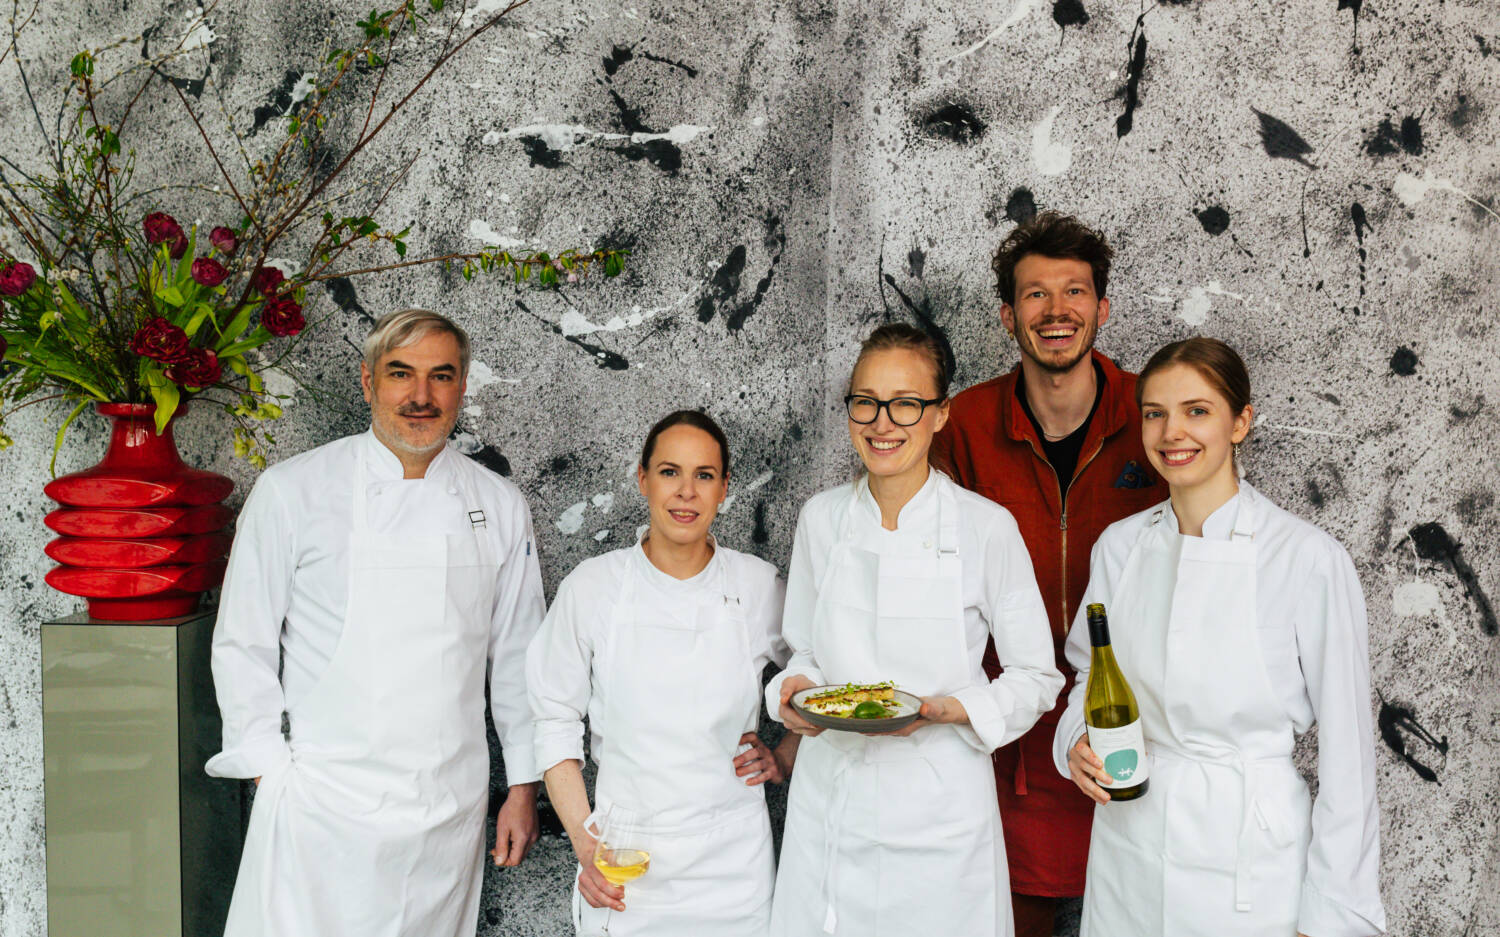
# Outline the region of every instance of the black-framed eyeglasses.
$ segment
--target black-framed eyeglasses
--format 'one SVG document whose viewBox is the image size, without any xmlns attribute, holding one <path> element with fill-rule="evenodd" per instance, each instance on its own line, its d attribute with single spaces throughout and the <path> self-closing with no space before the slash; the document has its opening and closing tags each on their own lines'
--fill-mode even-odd
<svg viewBox="0 0 1500 937">
<path fill-rule="evenodd" d="M 892 423 L 904 427 L 913 425 L 920 421 L 927 407 L 942 403 L 946 397 L 927 399 L 913 397 L 900 397 L 884 400 L 864 395 L 847 395 L 844 399 L 849 419 L 858 424 L 871 424 L 877 420 L 881 409 L 885 409 Z"/>
</svg>

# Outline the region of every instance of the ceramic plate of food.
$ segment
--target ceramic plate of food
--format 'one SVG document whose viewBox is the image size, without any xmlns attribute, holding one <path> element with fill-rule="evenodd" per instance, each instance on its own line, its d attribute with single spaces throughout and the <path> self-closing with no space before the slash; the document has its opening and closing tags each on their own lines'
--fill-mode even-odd
<svg viewBox="0 0 1500 937">
<path fill-rule="evenodd" d="M 897 689 L 891 681 L 874 684 L 852 684 L 811 687 L 793 694 L 791 701 L 797 712 L 810 723 L 824 729 L 865 733 L 891 732 L 906 727 L 918 718 L 921 700 L 912 694 Z"/>
</svg>

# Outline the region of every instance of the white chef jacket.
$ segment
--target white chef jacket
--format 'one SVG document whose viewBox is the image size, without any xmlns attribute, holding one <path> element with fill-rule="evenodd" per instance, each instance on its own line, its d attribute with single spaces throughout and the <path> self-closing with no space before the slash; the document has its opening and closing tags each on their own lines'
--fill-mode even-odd
<svg viewBox="0 0 1500 937">
<path fill-rule="evenodd" d="M 503 558 L 491 620 L 488 675 L 492 715 L 500 741 L 509 784 L 538 781 L 524 678 L 524 651 L 544 616 L 544 598 L 529 509 L 518 487 L 446 447 L 437 454 L 421 479 L 405 479 L 401 461 L 370 430 L 302 453 L 268 469 L 257 480 L 240 513 L 221 596 L 212 649 L 212 668 L 223 721 L 223 750 L 205 766 L 209 774 L 222 777 L 255 778 L 292 757 L 282 730 L 282 715 L 319 681 L 338 647 L 348 596 L 348 540 L 352 526 L 352 488 L 358 453 L 364 453 L 370 528 L 380 532 L 461 533 L 479 523 L 494 541 L 495 555 Z M 467 469 L 489 483 L 480 485 L 482 518 L 426 516 L 407 510 L 402 493 L 417 485 L 446 485 L 453 472 Z M 278 662 L 284 653 L 284 666 L 278 679 Z"/>
<path fill-rule="evenodd" d="M 1028 553 L 1013 516 L 1000 505 L 955 485 L 935 469 L 921 488 L 899 512 L 897 527 L 904 530 L 937 530 L 938 484 L 951 485 L 959 508 L 957 529 L 961 559 L 965 639 L 971 666 L 970 685 L 950 694 L 962 703 L 983 750 L 991 751 L 1019 737 L 1053 706 L 1064 681 L 1056 666 L 1045 610 Z M 807 675 L 816 686 L 828 683 L 812 654 L 814 610 L 829 555 L 851 511 L 862 513 L 862 527 L 871 538 L 896 534 L 882 529 L 880 509 L 864 480 L 814 495 L 800 513 L 789 574 L 783 625 L 784 638 L 794 652 L 786 669 L 772 680 L 765 691 L 769 713 L 778 720 L 781 682 L 795 674 Z M 992 637 L 1005 672 L 990 682 L 981 667 L 986 641 Z"/>
<path fill-rule="evenodd" d="M 609 731 L 599 676 L 592 665 L 596 650 L 602 646 L 632 553 L 643 549 L 640 543 L 582 561 L 564 580 L 529 651 L 526 682 L 535 720 L 535 762 L 540 773 L 565 760 L 583 760 L 583 716 L 588 715 L 591 751 L 597 761 Z M 784 588 L 774 566 L 758 558 L 717 545 L 705 569 L 683 581 L 658 570 L 648 559 L 633 565 L 645 573 L 637 584 L 637 603 L 651 607 L 660 616 L 691 625 L 700 606 L 721 603 L 721 566 L 725 581 L 743 597 L 754 672 L 759 673 L 769 661 L 784 665 L 790 652 L 780 634 Z M 755 730 L 758 713 L 753 709 L 747 712 L 744 732 Z"/>
<path fill-rule="evenodd" d="M 1299 736 L 1318 722 L 1318 793 L 1312 811 L 1312 832 L 1300 905 L 1299 931 L 1309 935 L 1382 932 L 1385 921 L 1379 891 L 1379 816 L 1375 793 L 1374 732 L 1370 709 L 1367 623 L 1363 596 L 1352 561 L 1344 547 L 1327 533 L 1252 492 L 1257 507 L 1256 620 L 1268 679 Z M 1132 548 L 1153 514 L 1155 507 L 1109 525 L 1092 547 L 1090 579 L 1066 644 L 1066 658 L 1079 674 L 1053 741 L 1056 769 L 1068 777 L 1067 752 L 1085 732 L 1083 709 L 1091 657 L 1085 607 L 1100 602 L 1108 609 Z M 1203 522 L 1204 538 L 1229 541 L 1246 484 Z M 1179 528 L 1169 501 L 1161 522 Z"/>
</svg>

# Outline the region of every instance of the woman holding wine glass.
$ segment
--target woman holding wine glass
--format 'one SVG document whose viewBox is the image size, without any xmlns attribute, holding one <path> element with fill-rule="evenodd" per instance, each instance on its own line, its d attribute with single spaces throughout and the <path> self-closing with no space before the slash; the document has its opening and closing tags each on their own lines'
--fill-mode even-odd
<svg viewBox="0 0 1500 937">
<path fill-rule="evenodd" d="M 1079 677 L 1054 738 L 1055 766 L 1095 802 L 1081 934 L 1086 937 L 1139 933 L 1173 937 L 1211 933 L 1221 937 L 1364 937 L 1383 933 L 1385 919 L 1378 888 L 1378 833 L 1365 607 L 1354 567 L 1345 549 L 1325 532 L 1278 507 L 1238 477 L 1236 452 L 1252 424 L 1249 377 L 1238 354 L 1220 341 L 1198 337 L 1167 345 L 1152 355 L 1137 384 L 1146 454 L 1170 489 L 1170 501 L 1107 527 L 1094 546 L 1085 602 L 1106 607 L 1113 654 L 1138 703 L 1150 785 L 1141 797 L 1113 802 L 1106 788 L 1117 783 L 1090 744 L 1085 713 L 1092 655 L 1083 613 L 1070 631 L 1066 652 Z M 1319 723 L 1316 802 L 1292 760 L 1294 742 L 1315 723 Z"/>
<path fill-rule="evenodd" d="M 1053 704 L 1062 685 L 1041 596 L 1016 522 L 1005 509 L 927 467 L 933 435 L 946 421 L 948 376 L 944 352 L 929 335 L 907 324 L 878 327 L 860 349 L 846 400 L 850 440 L 866 470 L 859 479 L 810 498 L 799 517 L 788 585 L 784 634 L 795 655 L 766 691 L 768 709 L 791 729 L 804 735 L 789 805 L 771 923 L 773 937 L 883 934 L 1006 937 L 1013 928 L 1008 875 L 990 752 L 1024 733 Z M 898 733 L 870 737 L 847 731 L 818 732 L 789 703 L 796 691 L 818 685 L 883 682 L 923 698 L 919 719 Z M 993 640 L 1005 673 L 989 682 L 980 663 L 988 640 Z"/>
<path fill-rule="evenodd" d="M 761 671 L 769 661 L 784 662 L 788 653 L 780 635 L 784 590 L 773 565 L 716 543 L 709 529 L 729 489 L 729 446 L 713 419 L 697 411 L 678 411 L 662 419 L 648 433 L 636 474 L 651 520 L 637 544 L 586 560 L 565 578 L 527 655 L 527 685 L 534 717 L 538 766 L 581 866 L 574 890 L 574 919 L 578 934 L 647 935 L 654 937 L 764 937 L 770 909 L 774 861 L 763 783 L 785 778 L 797 743 L 793 735 L 774 753 L 756 736 Z M 588 716 L 592 756 L 599 768 L 592 809 L 582 773 L 584 716 Z"/>
</svg>

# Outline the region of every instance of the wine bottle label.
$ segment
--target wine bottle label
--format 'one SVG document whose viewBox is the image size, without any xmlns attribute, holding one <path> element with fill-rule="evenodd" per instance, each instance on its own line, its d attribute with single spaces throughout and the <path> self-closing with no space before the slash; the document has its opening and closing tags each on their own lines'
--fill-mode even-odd
<svg viewBox="0 0 1500 937">
<path fill-rule="evenodd" d="M 1136 787 L 1148 778 L 1149 766 L 1144 747 L 1141 720 L 1137 720 L 1125 726 L 1114 728 L 1087 727 L 1088 744 L 1103 761 L 1105 772 L 1113 778 L 1113 783 L 1099 783 L 1106 790 L 1126 789 Z"/>
</svg>

